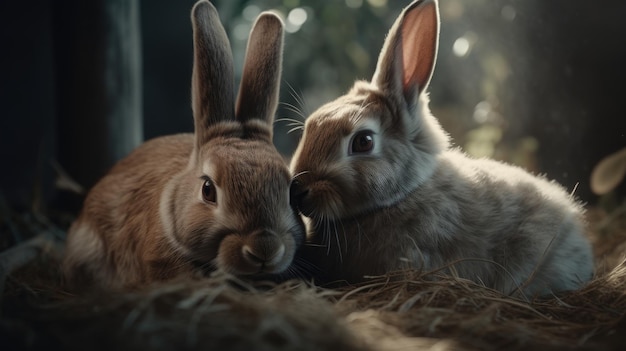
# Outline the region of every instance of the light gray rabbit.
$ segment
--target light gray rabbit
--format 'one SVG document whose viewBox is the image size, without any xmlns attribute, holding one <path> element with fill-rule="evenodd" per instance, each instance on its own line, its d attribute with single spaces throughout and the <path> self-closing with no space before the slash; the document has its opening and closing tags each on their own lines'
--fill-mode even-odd
<svg viewBox="0 0 626 351">
<path fill-rule="evenodd" d="M 323 281 L 346 280 L 352 282 L 361 281 L 364 277 L 409 268 L 432 270 L 440 268 L 508 294 L 532 296 L 577 289 L 593 276 L 593 263 L 590 244 L 584 234 L 583 207 L 558 184 L 530 174 L 518 167 L 487 159 L 474 159 L 449 146 L 449 137 L 429 111 L 426 91 L 435 65 L 439 31 L 439 14 L 436 0 L 417 0 L 404 9 L 387 36 L 371 82 L 358 81 L 347 94 L 321 107 L 306 120 L 303 136 L 291 162 L 291 170 L 296 182 L 292 190 L 292 201 L 308 219 L 308 243 L 301 254 L 318 269 L 317 279 Z"/>
<path fill-rule="evenodd" d="M 304 225 L 290 205 L 289 193 L 291 178 L 287 164 L 272 143 L 272 126 L 277 105 L 282 62 L 283 28 L 281 20 L 274 14 L 264 13 L 259 16 L 250 34 L 241 84 L 236 102 L 234 95 L 233 61 L 230 46 L 216 10 L 207 0 L 197 2 L 192 11 L 194 58 L 192 81 L 192 99 L 195 133 L 160 137 L 146 142 L 117 164 L 88 194 L 80 216 L 72 225 L 68 234 L 66 254 L 63 264 L 66 277 L 75 284 L 85 278 L 96 284 L 111 287 L 130 287 L 192 273 L 198 269 L 207 271 L 218 269 L 237 275 L 252 276 L 282 273 L 289 269 L 297 248 L 304 240 Z"/>
</svg>

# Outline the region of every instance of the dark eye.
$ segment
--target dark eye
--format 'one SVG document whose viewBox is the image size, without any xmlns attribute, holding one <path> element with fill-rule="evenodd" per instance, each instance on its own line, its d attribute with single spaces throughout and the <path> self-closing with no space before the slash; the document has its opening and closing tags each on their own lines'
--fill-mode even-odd
<svg viewBox="0 0 626 351">
<path fill-rule="evenodd" d="M 203 187 L 202 185 L 202 190 L 203 200 L 208 203 L 215 203 L 216 201 L 216 190 L 214 185 L 210 178 L 203 178 L 204 180 Z"/>
<path fill-rule="evenodd" d="M 374 146 L 374 132 L 368 130 L 364 130 L 366 131 L 361 131 L 355 134 L 352 139 L 350 147 L 350 154 L 358 154 L 369 153 L 373 150 Z"/>
</svg>

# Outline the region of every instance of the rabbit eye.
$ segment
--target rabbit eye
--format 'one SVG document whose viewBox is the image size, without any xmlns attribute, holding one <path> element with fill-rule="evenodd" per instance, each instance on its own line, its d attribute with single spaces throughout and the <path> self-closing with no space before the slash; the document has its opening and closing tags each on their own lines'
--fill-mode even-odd
<svg viewBox="0 0 626 351">
<path fill-rule="evenodd" d="M 216 190 L 214 185 L 210 178 L 206 177 L 208 178 L 204 178 L 203 177 L 204 181 L 202 188 L 202 192 L 203 200 L 208 203 L 215 203 L 216 201 Z"/>
<path fill-rule="evenodd" d="M 369 130 L 365 130 L 357 133 L 353 136 L 350 146 L 349 154 L 359 154 L 370 153 L 374 148 L 374 139 L 373 132 Z"/>
</svg>

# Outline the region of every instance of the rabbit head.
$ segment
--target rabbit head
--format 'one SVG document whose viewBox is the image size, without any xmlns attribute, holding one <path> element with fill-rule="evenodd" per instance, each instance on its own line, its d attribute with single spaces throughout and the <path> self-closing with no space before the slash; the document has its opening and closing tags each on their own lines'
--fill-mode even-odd
<svg viewBox="0 0 626 351">
<path fill-rule="evenodd" d="M 395 203 L 431 176 L 435 169 L 437 155 L 448 147 L 449 143 L 447 135 L 429 111 L 426 90 L 434 68 L 437 51 L 439 28 L 439 16 L 436 2 L 431 0 L 413 2 L 404 10 L 389 32 L 378 60 L 376 70 L 370 82 L 357 81 L 347 94 L 321 107 L 307 118 L 302 139 L 292 160 L 291 168 L 296 180 L 292 196 L 300 211 L 307 216 L 335 219 L 353 216 Z"/>
<path fill-rule="evenodd" d="M 259 16 L 250 35 L 241 83 L 235 106 L 233 95 L 233 71 L 230 45 L 214 7 L 208 1 L 200 1 L 193 7 L 192 16 L 194 39 L 194 62 L 192 80 L 192 103 L 195 126 L 195 141 L 187 169 L 168 183 L 161 199 L 161 214 L 170 240 L 188 256 L 199 262 L 214 262 L 218 267 L 233 274 L 278 273 L 287 269 L 303 236 L 300 221 L 290 206 L 289 191 L 291 177 L 284 160 L 272 143 L 273 118 L 277 104 L 281 71 L 283 32 L 282 21 L 275 15 L 266 12 Z"/>
<path fill-rule="evenodd" d="M 287 164 L 272 143 L 273 116 L 277 106 L 282 59 L 283 27 L 281 20 L 271 13 L 261 13 L 250 34 L 240 87 L 236 101 L 234 95 L 233 62 L 230 45 L 215 8 L 206 0 L 196 2 L 192 12 L 194 59 L 192 81 L 192 107 L 196 133 L 165 136 L 147 141 L 118 163 L 89 191 L 80 215 L 69 230 L 63 268 L 70 282 L 75 277 L 89 275 L 90 280 L 109 286 L 130 286 L 193 272 L 195 267 L 205 271 L 220 270 L 237 275 L 261 275 L 282 273 L 290 267 L 296 250 L 304 240 L 304 226 L 300 217 L 290 205 L 291 176 Z"/>
</svg>

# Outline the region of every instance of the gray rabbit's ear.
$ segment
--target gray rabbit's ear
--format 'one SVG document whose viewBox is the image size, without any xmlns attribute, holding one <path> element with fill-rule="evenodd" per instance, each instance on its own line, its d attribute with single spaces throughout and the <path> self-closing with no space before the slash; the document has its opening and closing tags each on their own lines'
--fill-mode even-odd
<svg viewBox="0 0 626 351">
<path fill-rule="evenodd" d="M 222 121 L 234 120 L 234 93 L 233 62 L 230 44 L 215 7 L 206 0 L 196 2 L 193 8 L 191 18 L 193 29 L 194 59 L 192 78 L 192 105 L 195 124 L 196 146 L 201 146 L 211 137 L 210 127 Z"/>
<path fill-rule="evenodd" d="M 281 75 L 283 44 L 283 24 L 279 17 L 269 12 L 263 12 L 257 19 L 251 31 L 246 51 L 246 56 L 235 110 L 236 119 L 243 123 L 253 119 L 257 119 L 267 122 L 271 131 L 278 102 L 279 94 L 279 87 Z"/>
<path fill-rule="evenodd" d="M 379 57 L 376 70 L 372 79 L 372 83 L 376 84 L 380 89 L 395 97 L 402 98 L 408 105 L 410 109 L 414 107 L 418 94 L 423 92 L 427 87 L 433 72 L 437 54 L 439 30 L 439 14 L 436 0 L 416 0 L 404 9 L 390 30 Z"/>
</svg>

